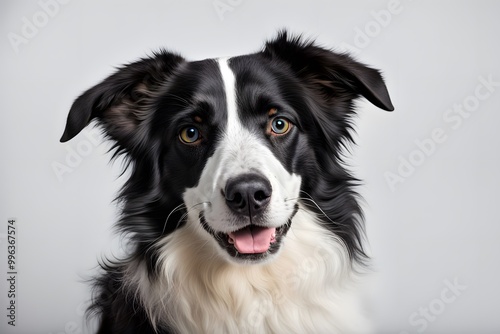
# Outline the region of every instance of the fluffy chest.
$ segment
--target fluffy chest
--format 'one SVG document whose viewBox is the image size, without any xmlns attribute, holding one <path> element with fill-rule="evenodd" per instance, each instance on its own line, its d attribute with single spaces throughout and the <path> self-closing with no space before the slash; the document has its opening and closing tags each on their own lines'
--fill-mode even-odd
<svg viewBox="0 0 500 334">
<path fill-rule="evenodd" d="M 352 276 L 345 247 L 330 233 L 319 225 L 312 215 L 301 209 L 294 220 L 290 235 L 278 257 L 271 262 L 258 265 L 236 265 L 220 259 L 217 255 L 218 250 L 201 241 L 198 224 L 189 224 L 162 241 L 162 275 L 153 281 L 144 278 L 144 274 L 137 274 L 132 279 L 136 282 L 139 294 L 150 318 L 157 327 L 170 327 L 181 333 L 320 333 L 369 332 L 358 308 L 357 301 L 346 283 Z"/>
</svg>

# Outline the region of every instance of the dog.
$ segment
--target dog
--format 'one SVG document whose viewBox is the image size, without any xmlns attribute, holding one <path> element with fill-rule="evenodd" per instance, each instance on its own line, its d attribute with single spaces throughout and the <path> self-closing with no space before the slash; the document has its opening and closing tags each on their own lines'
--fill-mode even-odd
<svg viewBox="0 0 500 334">
<path fill-rule="evenodd" d="M 103 261 L 102 275 L 95 279 L 95 292 L 90 312 L 100 318 L 98 333 L 367 333 L 370 327 L 357 297 L 357 283 L 369 260 L 364 247 L 364 223 L 356 187 L 359 182 L 348 170 L 344 162 L 346 147 L 353 142 L 354 101 L 361 96 L 380 108 L 391 112 L 394 108 L 380 72 L 356 61 L 351 56 L 321 47 L 313 40 L 282 30 L 258 52 L 235 57 L 188 61 L 178 54 L 161 49 L 149 56 L 118 68 L 116 72 L 78 97 L 71 107 L 61 142 L 69 141 L 91 122 L 97 123 L 113 144 L 114 156 L 125 156 L 130 175 L 118 196 L 123 210 L 117 226 L 128 238 L 130 252 L 124 259 Z"/>
</svg>

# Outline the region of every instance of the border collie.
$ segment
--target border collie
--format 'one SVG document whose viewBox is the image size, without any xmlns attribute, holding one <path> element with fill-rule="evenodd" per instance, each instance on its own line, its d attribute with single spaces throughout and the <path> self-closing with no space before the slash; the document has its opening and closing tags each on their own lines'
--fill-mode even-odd
<svg viewBox="0 0 500 334">
<path fill-rule="evenodd" d="M 359 181 L 347 170 L 343 160 L 345 149 L 352 141 L 352 120 L 355 99 L 362 96 L 382 110 L 394 110 L 389 95 L 379 71 L 361 64 L 348 56 L 320 47 L 313 41 L 281 31 L 275 39 L 267 42 L 260 52 L 235 57 L 189 61 L 177 54 L 163 50 L 120 68 L 113 74 L 78 97 L 72 106 L 61 142 L 69 141 L 94 119 L 114 145 L 114 152 L 127 158 L 130 175 L 119 195 L 122 206 L 118 229 L 129 237 L 130 254 L 122 260 L 104 261 L 102 275 L 96 279 L 92 310 L 100 316 L 100 333 L 366 333 L 370 329 L 356 296 L 356 282 L 368 260 L 362 244 L 364 238 L 362 213 L 355 188 Z"/>
</svg>

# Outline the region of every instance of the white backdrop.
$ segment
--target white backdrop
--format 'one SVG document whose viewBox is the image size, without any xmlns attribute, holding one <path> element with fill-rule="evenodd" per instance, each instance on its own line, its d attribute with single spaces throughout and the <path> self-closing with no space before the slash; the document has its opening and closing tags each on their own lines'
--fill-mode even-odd
<svg viewBox="0 0 500 334">
<path fill-rule="evenodd" d="M 500 86 L 499 1 L 435 1 L 383 0 L 360 2 L 334 1 L 282 1 L 244 0 L 154 1 L 4 0 L 0 5 L 0 109 L 0 265 L 0 333 L 86 333 L 82 310 L 89 295 L 88 280 L 100 256 L 119 251 L 111 226 L 117 215 L 112 201 L 121 183 L 119 163 L 108 164 L 107 144 L 88 130 L 66 144 L 58 143 L 71 102 L 83 91 L 104 78 L 118 65 L 141 57 L 160 47 L 178 51 L 191 60 L 256 52 L 281 27 L 316 38 L 323 45 L 350 51 L 360 60 L 382 70 L 397 111 L 388 114 L 361 100 L 357 131 L 357 146 L 353 148 L 352 167 L 366 183 L 360 190 L 366 200 L 365 211 L 374 271 L 369 288 L 369 304 L 379 333 L 499 333 L 500 230 L 499 207 L 500 167 Z M 8 226 L 10 218 L 16 218 L 16 327 L 8 324 L 9 305 Z"/>
</svg>

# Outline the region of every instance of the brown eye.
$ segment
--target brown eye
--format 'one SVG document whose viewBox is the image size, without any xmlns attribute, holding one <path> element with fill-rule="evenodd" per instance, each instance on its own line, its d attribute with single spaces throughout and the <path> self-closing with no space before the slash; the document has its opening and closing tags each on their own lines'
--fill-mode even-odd
<svg viewBox="0 0 500 334">
<path fill-rule="evenodd" d="M 288 133 L 291 128 L 291 123 L 286 118 L 280 117 L 275 117 L 271 122 L 271 131 L 276 135 L 283 135 L 287 133 Z"/>
<path fill-rule="evenodd" d="M 179 134 L 180 141 L 186 144 L 193 144 L 197 142 L 201 139 L 201 135 L 199 131 L 196 127 L 192 126 L 189 126 L 182 129 Z"/>
</svg>

